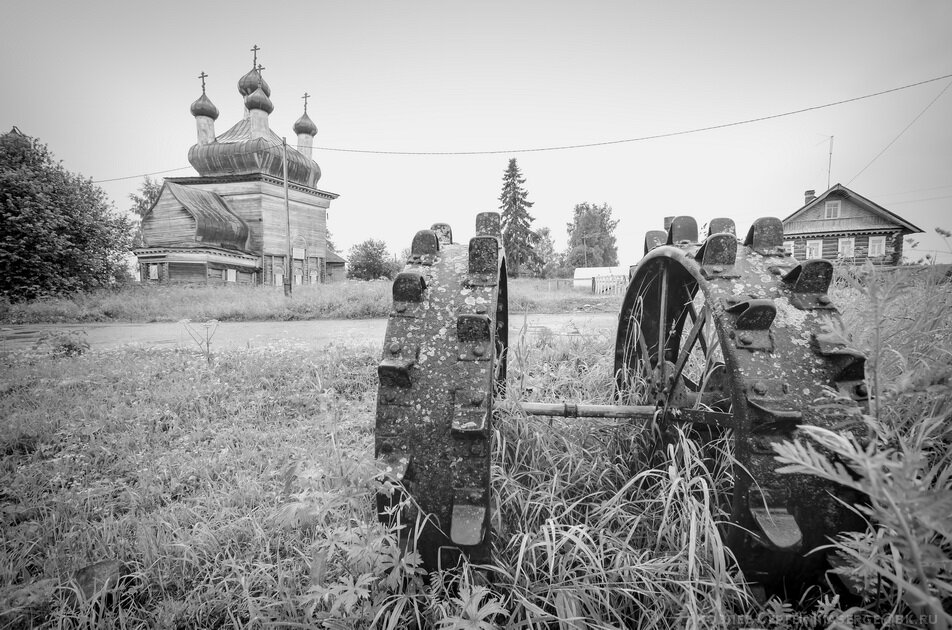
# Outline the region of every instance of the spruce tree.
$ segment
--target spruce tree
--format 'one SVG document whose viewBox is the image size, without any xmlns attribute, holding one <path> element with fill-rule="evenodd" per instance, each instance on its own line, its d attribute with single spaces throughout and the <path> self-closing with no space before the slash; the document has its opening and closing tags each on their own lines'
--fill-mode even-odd
<svg viewBox="0 0 952 630">
<path fill-rule="evenodd" d="M 524 188 L 525 180 L 519 169 L 515 158 L 511 158 L 504 174 L 502 191 L 500 196 L 501 224 L 504 246 L 506 250 L 508 275 L 517 277 L 522 266 L 530 266 L 539 259 L 534 249 L 539 237 L 530 227 L 534 219 L 527 210 L 534 204 L 527 200 L 527 192 Z"/>
</svg>

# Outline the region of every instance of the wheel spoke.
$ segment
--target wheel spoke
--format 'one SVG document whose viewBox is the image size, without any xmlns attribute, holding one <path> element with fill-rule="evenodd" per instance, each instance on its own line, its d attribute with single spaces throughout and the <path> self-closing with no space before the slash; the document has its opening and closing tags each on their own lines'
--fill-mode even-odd
<svg viewBox="0 0 952 630">
<path fill-rule="evenodd" d="M 688 312 L 693 322 L 697 322 L 698 314 L 693 301 L 688 303 Z M 704 335 L 702 335 L 698 338 L 703 353 L 707 356 L 708 354 L 708 344 Z M 706 303 L 702 310 L 706 310 Z M 706 317 L 706 312 L 701 314 Z"/>
<path fill-rule="evenodd" d="M 667 264 L 663 264 L 659 280 L 660 284 L 660 291 L 658 307 L 658 332 L 657 363 L 656 368 L 660 384 L 663 388 L 665 381 L 665 352 L 667 332 L 668 298 L 668 271 Z"/>
<path fill-rule="evenodd" d="M 672 376 L 672 383 L 671 388 L 675 387 L 681 378 L 685 366 L 693 350 L 699 339 L 703 338 L 702 332 L 707 318 L 707 307 L 706 304 L 702 308 L 699 315 L 695 318 L 693 326 L 686 338 L 682 340 L 678 361 L 675 366 Z"/>
</svg>

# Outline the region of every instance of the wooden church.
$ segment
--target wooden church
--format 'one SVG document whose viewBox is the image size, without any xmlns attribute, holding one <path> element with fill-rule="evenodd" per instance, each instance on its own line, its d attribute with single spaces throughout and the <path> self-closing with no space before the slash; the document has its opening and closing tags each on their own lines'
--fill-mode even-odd
<svg viewBox="0 0 952 630">
<path fill-rule="evenodd" d="M 187 157 L 199 176 L 167 178 L 153 207 L 142 217 L 143 246 L 135 250 L 143 283 L 160 282 L 283 284 L 289 269 L 293 284 L 313 284 L 328 281 L 328 256 L 334 265 L 338 259 L 326 246 L 326 218 L 330 202 L 339 196 L 316 187 L 322 172 L 311 156 L 317 127 L 308 115 L 306 94 L 303 114 L 293 125 L 298 147 L 287 146 L 269 126 L 269 116 L 273 110 L 270 88 L 262 76 L 255 46 L 252 69 L 238 81 L 238 91 L 244 102 L 244 118 L 217 137 L 214 124 L 220 114 L 205 92 L 205 76 L 202 72 L 202 94 L 191 106 L 197 129 L 197 142 L 190 149 Z"/>
</svg>

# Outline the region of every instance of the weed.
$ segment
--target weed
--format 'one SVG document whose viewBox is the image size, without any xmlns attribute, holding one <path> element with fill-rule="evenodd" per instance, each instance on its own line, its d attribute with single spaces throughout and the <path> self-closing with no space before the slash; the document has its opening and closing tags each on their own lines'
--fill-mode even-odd
<svg viewBox="0 0 952 630">
<path fill-rule="evenodd" d="M 846 316 L 857 333 L 853 340 L 868 354 L 867 377 L 872 386 L 870 415 L 865 416 L 872 433 L 867 443 L 817 428 L 803 428 L 812 441 L 783 444 L 776 450 L 784 471 L 811 474 L 857 490 L 868 496 L 868 504 L 855 507 L 869 522 L 866 531 L 843 534 L 829 546 L 839 559 L 837 570 L 863 600 L 857 618 L 880 620 L 920 620 L 916 625 L 947 629 L 952 623 L 952 501 L 952 329 L 947 316 L 952 305 L 952 287 L 945 276 L 930 267 L 915 273 L 879 270 L 869 265 L 841 273 L 840 292 L 854 295 Z"/>
<path fill-rule="evenodd" d="M 186 331 L 196 344 L 206 360 L 207 364 L 211 365 L 212 361 L 211 343 L 219 323 L 217 320 L 210 320 L 203 323 L 200 330 L 194 327 L 188 318 L 180 321 Z"/>
<path fill-rule="evenodd" d="M 947 315 L 952 299 L 944 279 L 907 275 L 891 289 L 892 275 L 871 289 L 868 279 L 846 278 L 835 298 L 878 374 L 877 404 L 869 420 L 875 445 L 817 432 L 816 442 L 787 447 L 785 464 L 859 486 L 871 499 L 864 509 L 871 526 L 830 543 L 844 556 L 841 572 L 852 578 L 860 599 L 848 602 L 829 589 L 816 590 L 803 602 L 754 603 L 720 536 L 724 496 L 732 485 L 730 439 L 703 448 L 676 429 L 660 449 L 649 426 L 613 421 L 573 421 L 523 416 L 514 404 L 496 409 L 492 472 L 495 555 L 487 564 L 424 575 L 414 543 L 423 518 L 408 499 L 397 506 L 391 526 L 378 522 L 373 495 L 394 487 L 381 479 L 371 451 L 379 345 L 337 345 L 317 351 L 279 348 L 216 352 L 214 361 L 181 350 L 132 348 L 82 354 L 65 361 L 45 354 L 15 355 L 0 366 L 0 520 L 0 625 L 7 627 L 548 627 L 571 628 L 860 627 L 907 623 L 942 627 L 949 604 L 949 505 L 952 428 L 952 338 Z M 612 401 L 612 340 L 603 336 L 571 337 L 514 338 L 509 363 L 509 397 L 607 403 Z M 135 575 L 136 595 L 97 609 L 77 607 L 69 595 L 70 577 L 79 569 L 113 558 Z M 874 291 L 883 301 L 878 309 L 868 307 Z M 837 451 L 839 465 L 824 458 Z"/>
<path fill-rule="evenodd" d="M 33 351 L 44 352 L 54 357 L 78 357 L 90 349 L 85 330 L 62 330 L 56 329 L 42 333 L 33 344 Z"/>
<path fill-rule="evenodd" d="M 292 299 L 285 297 L 279 288 L 265 286 L 173 285 L 152 286 L 131 284 L 120 289 L 102 290 L 60 298 L 49 298 L 19 303 L 0 302 L 0 322 L 12 324 L 123 321 L 133 322 L 178 321 L 185 319 L 192 321 L 274 321 L 387 317 L 391 307 L 391 283 L 380 281 L 348 281 L 339 283 L 295 287 Z M 595 296 L 588 292 L 566 288 L 551 288 L 543 281 L 513 278 L 510 282 L 510 306 L 513 312 L 554 313 L 597 310 L 609 312 L 618 310 L 620 297 Z"/>
</svg>

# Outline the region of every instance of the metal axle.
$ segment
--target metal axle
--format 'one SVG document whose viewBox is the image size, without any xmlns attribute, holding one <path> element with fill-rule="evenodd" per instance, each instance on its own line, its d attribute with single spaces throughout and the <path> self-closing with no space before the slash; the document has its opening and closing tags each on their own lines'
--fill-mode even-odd
<svg viewBox="0 0 952 630">
<path fill-rule="evenodd" d="M 512 402 L 511 404 L 529 415 L 554 416 L 572 418 L 605 418 L 651 420 L 662 414 L 662 408 L 645 405 L 608 405 L 565 403 Z M 663 421 L 702 424 L 728 428 L 732 426 L 733 418 L 732 413 L 698 409 L 669 408 L 664 412 Z"/>
<path fill-rule="evenodd" d="M 527 415 L 553 416 L 575 418 L 581 417 L 637 419 L 648 420 L 652 419 L 659 410 L 657 407 L 644 405 L 607 405 L 591 404 L 522 402 L 516 404 Z"/>
</svg>

